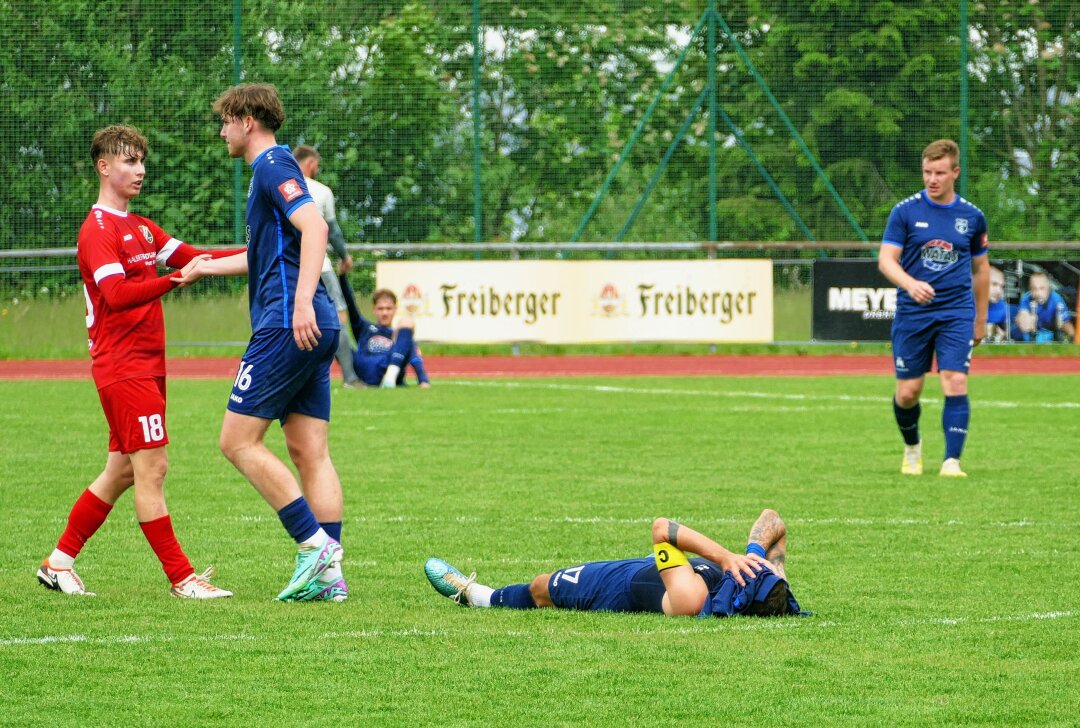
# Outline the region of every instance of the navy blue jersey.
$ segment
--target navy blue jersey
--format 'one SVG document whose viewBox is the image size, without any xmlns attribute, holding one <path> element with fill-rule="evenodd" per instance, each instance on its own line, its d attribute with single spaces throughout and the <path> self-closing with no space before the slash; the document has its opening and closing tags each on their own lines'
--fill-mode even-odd
<svg viewBox="0 0 1080 728">
<path fill-rule="evenodd" d="M 354 315 L 353 330 L 357 340 L 357 348 L 354 358 L 354 363 L 361 378 L 369 385 L 377 384 L 390 364 L 394 345 L 394 329 L 363 318 L 357 310 Z M 421 356 L 416 346 L 411 346 L 408 355 L 406 363 L 414 369 L 419 383 L 424 383 L 429 381 Z"/>
<path fill-rule="evenodd" d="M 590 562 L 552 572 L 548 582 L 549 595 L 555 607 L 587 611 L 642 612 L 662 613 L 662 601 L 665 589 L 653 555 L 640 558 L 612 561 Z M 709 594 L 698 616 L 724 617 L 745 613 L 755 601 L 763 601 L 775 585 L 782 580 L 768 568 L 762 569 L 741 588 L 729 572 L 722 571 L 719 565 L 701 557 L 689 558 L 691 565 L 705 582 Z M 787 596 L 789 614 L 801 614 L 801 609 L 789 590 Z"/>
<path fill-rule="evenodd" d="M 986 221 L 982 211 L 958 195 L 949 205 L 936 204 L 923 190 L 897 203 L 890 214 L 882 242 L 901 248 L 900 264 L 907 273 L 916 279 L 929 283 L 936 293 L 930 304 L 918 305 L 903 288 L 897 291 L 897 315 L 929 314 L 933 317 L 945 311 L 973 319 L 975 311 L 971 263 L 973 258 L 986 254 L 988 249 Z"/>
<path fill-rule="evenodd" d="M 249 186 L 247 204 L 247 252 L 249 271 L 248 287 L 252 331 L 268 328 L 292 328 L 292 319 L 300 262 L 300 233 L 287 218 L 304 204 L 313 203 L 295 159 L 287 146 L 277 145 L 263 152 L 251 164 L 253 175 Z M 321 331 L 341 329 L 336 312 L 320 280 L 313 301 L 317 325 Z"/>
</svg>

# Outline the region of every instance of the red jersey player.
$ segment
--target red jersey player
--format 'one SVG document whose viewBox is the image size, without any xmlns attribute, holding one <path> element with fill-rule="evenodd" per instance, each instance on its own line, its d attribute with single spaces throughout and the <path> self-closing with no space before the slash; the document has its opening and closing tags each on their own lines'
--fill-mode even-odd
<svg viewBox="0 0 1080 728">
<path fill-rule="evenodd" d="M 68 594 L 89 595 L 74 569 L 74 561 L 85 543 L 103 523 L 118 498 L 133 484 L 135 510 L 141 529 L 161 563 L 176 597 L 199 599 L 230 597 L 232 593 L 208 583 L 213 569 L 197 574 L 176 539 L 164 497 L 164 479 L 168 468 L 167 453 L 164 320 L 160 298 L 169 291 L 193 283 L 205 274 L 197 268 L 203 259 L 234 254 L 235 250 L 206 254 L 168 235 L 156 223 L 127 211 L 129 201 L 140 193 L 145 173 L 144 162 L 149 147 L 145 138 L 135 127 L 118 125 L 98 130 L 92 140 L 91 157 L 99 179 L 99 197 L 79 232 L 77 257 L 84 288 L 92 372 L 109 428 L 109 447 L 105 468 L 75 503 L 57 547 L 38 569 L 37 578 L 43 586 Z M 157 275 L 156 266 L 160 263 L 180 270 L 179 274 Z"/>
</svg>

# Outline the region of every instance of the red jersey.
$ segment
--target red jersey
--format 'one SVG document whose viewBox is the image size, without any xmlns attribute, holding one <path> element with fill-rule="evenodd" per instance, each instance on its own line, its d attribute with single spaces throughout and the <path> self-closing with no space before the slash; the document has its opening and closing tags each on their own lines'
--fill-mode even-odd
<svg viewBox="0 0 1080 728">
<path fill-rule="evenodd" d="M 98 389 L 132 377 L 165 376 L 165 344 L 164 319 L 160 296 L 176 286 L 165 280 L 156 286 L 158 260 L 166 260 L 179 244 L 152 221 L 134 214 L 95 205 L 81 227 L 78 239 L 78 263 L 84 286 L 88 334 L 93 376 Z M 120 308 L 109 305 L 101 285 L 111 286 L 120 281 L 146 286 L 145 302 Z"/>
</svg>

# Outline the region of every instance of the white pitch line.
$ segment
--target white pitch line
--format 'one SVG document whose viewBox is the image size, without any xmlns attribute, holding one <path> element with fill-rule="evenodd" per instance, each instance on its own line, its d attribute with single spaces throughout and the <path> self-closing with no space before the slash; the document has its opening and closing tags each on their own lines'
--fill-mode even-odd
<svg viewBox="0 0 1080 728">
<path fill-rule="evenodd" d="M 700 628 L 637 628 L 626 630 L 603 630 L 619 617 L 614 614 L 604 614 L 605 624 L 589 631 L 567 630 L 558 626 L 538 630 L 457 629 L 453 630 L 416 628 L 389 630 L 375 629 L 324 633 L 321 638 L 343 640 L 352 639 L 367 640 L 413 638 L 441 638 L 454 635 L 469 636 L 478 632 L 495 636 L 530 639 L 545 633 L 557 633 L 562 637 L 577 637 L 593 639 L 605 639 L 641 636 L 704 635 L 734 630 L 741 631 L 838 628 L 861 626 L 858 622 L 840 622 L 818 618 L 780 620 L 776 619 L 757 620 L 745 619 L 717 622 L 702 619 Z M 143 635 L 126 635 L 111 637 L 89 637 L 85 635 L 56 635 L 0 639 L 0 647 L 28 647 L 66 644 L 115 645 L 192 642 L 278 642 L 281 636 L 266 634 L 227 633 L 215 635 Z M 1052 611 L 1005 615 L 990 615 L 982 617 L 931 617 L 916 619 L 896 620 L 890 623 L 897 626 L 927 625 L 947 627 L 1001 622 L 1020 623 L 1074 618 L 1080 616 L 1078 611 Z"/>
<path fill-rule="evenodd" d="M 1080 523 L 1036 520 L 1025 517 L 1018 520 L 1006 521 L 1002 520 L 975 522 L 952 519 L 938 521 L 924 518 L 815 517 L 784 517 L 789 524 L 824 526 L 891 527 L 917 527 L 1018 528 L 1080 528 Z M 438 516 L 393 515 L 374 517 L 360 516 L 346 518 L 346 524 L 444 524 L 451 523 L 471 525 L 484 523 L 496 520 L 502 525 L 524 521 L 530 523 L 584 525 L 624 525 L 633 526 L 653 523 L 654 517 L 563 516 L 549 517 L 538 516 L 520 519 L 499 518 L 493 519 L 462 515 Z M 218 517 L 214 520 L 250 523 L 278 522 L 276 516 L 270 515 L 242 515 Z M 686 518 L 695 524 L 725 525 L 750 523 L 747 518 L 726 517 Z M 183 518 L 188 521 L 207 520 L 203 519 Z M 682 521 L 678 514 L 673 514 L 675 518 Z M 63 518 L 56 518 L 56 522 L 62 522 Z"/>
<path fill-rule="evenodd" d="M 821 395 L 751 391 L 726 391 L 662 388 L 646 388 L 606 385 L 588 385 L 533 382 L 510 382 L 471 380 L 447 380 L 444 384 L 468 387 L 515 388 L 540 389 L 562 391 L 581 391 L 648 395 L 764 399 L 831 403 L 840 402 L 881 404 L 889 402 L 889 396 Z M 1021 402 L 976 399 L 972 406 L 1009 409 L 1033 407 L 1039 409 L 1080 409 L 1080 402 L 1065 401 Z M 930 404 L 941 403 L 940 399 L 923 397 L 922 402 Z"/>
</svg>

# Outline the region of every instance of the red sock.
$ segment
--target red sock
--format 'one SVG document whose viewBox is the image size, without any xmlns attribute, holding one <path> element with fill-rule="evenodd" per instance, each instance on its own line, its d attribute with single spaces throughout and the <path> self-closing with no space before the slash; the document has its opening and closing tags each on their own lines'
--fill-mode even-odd
<svg viewBox="0 0 1080 728">
<path fill-rule="evenodd" d="M 155 553 L 161 562 L 164 570 L 171 584 L 175 585 L 194 572 L 192 565 L 183 551 L 174 534 L 170 516 L 166 515 L 152 521 L 140 523 L 140 527 Z"/>
<path fill-rule="evenodd" d="M 57 549 L 74 558 L 78 556 L 88 539 L 92 537 L 105 521 L 113 506 L 100 499 L 87 488 L 80 496 L 71 509 L 67 525 L 57 545 Z"/>
</svg>

